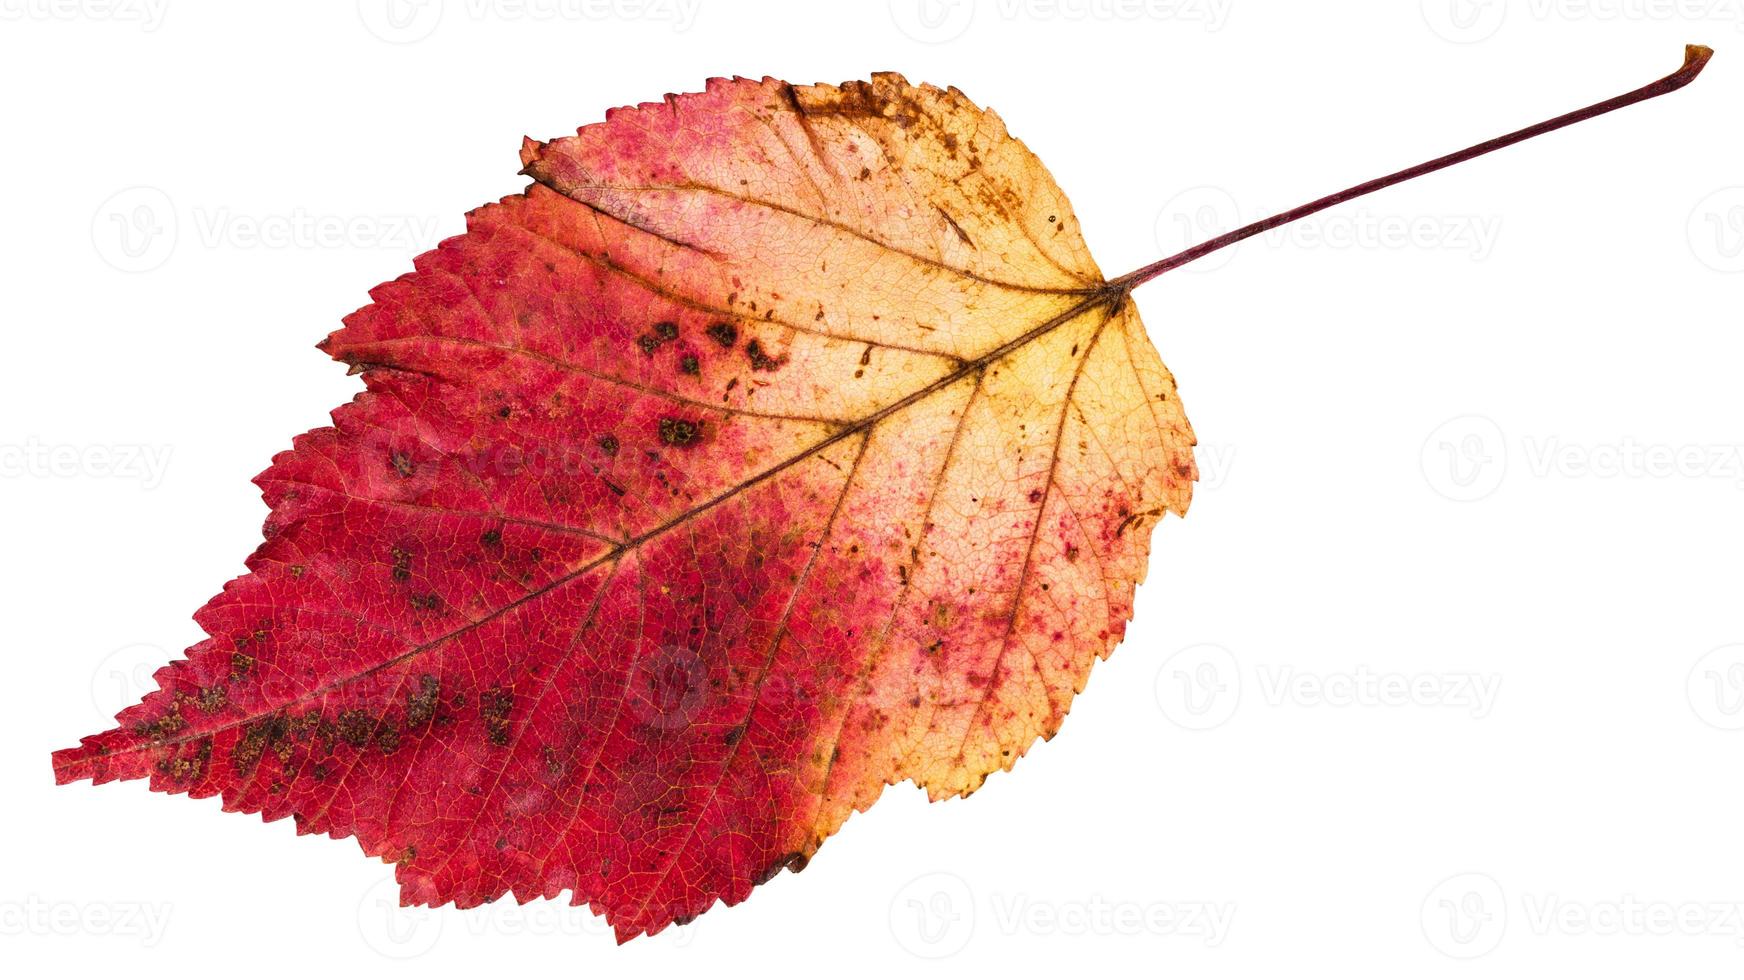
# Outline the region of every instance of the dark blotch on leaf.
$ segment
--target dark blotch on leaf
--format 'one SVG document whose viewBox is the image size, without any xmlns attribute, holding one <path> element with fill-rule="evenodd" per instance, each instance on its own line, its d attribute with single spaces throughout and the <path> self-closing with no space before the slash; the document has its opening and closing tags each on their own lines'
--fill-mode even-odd
<svg viewBox="0 0 1744 980">
<path fill-rule="evenodd" d="M 766 883 L 785 869 L 798 873 L 804 870 L 810 859 L 802 853 L 794 852 L 778 858 L 754 878 L 755 884 L 759 886 Z"/>
<path fill-rule="evenodd" d="M 738 334 L 736 327 L 729 323 L 723 322 L 717 322 L 707 327 L 705 332 L 712 339 L 724 348 L 731 348 L 736 343 Z"/>
<path fill-rule="evenodd" d="M 509 743 L 509 717 L 513 708 L 514 698 L 512 693 L 501 688 L 492 688 L 483 692 L 480 697 L 480 712 L 485 725 L 487 738 L 493 745 L 504 746 Z"/>
<path fill-rule="evenodd" d="M 753 370 L 762 371 L 772 371 L 780 367 L 787 362 L 787 357 L 783 355 L 778 357 L 772 356 L 764 349 L 758 340 L 754 339 L 747 344 L 746 352 Z"/>
<path fill-rule="evenodd" d="M 653 325 L 652 332 L 638 336 L 636 343 L 644 354 L 651 357 L 662 345 L 676 339 L 679 334 L 679 329 L 676 323 L 669 321 L 662 321 Z"/>
<path fill-rule="evenodd" d="M 440 691 L 440 682 L 434 675 L 424 674 L 419 677 L 419 689 L 406 697 L 406 723 L 408 727 L 417 727 L 429 723 L 434 717 L 439 703 Z"/>
<path fill-rule="evenodd" d="M 702 423 L 674 418 L 661 418 L 659 422 L 659 437 L 662 442 L 668 445 L 683 447 L 692 444 L 700 435 Z"/>
<path fill-rule="evenodd" d="M 375 719 L 362 709 L 350 709 L 337 716 L 337 733 L 340 739 L 355 748 L 361 748 L 368 744 L 376 728 Z"/>
</svg>

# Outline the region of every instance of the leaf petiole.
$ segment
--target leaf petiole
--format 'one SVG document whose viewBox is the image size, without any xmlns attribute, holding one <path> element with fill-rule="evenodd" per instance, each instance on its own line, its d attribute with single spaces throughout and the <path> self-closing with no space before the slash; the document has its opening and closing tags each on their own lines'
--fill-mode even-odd
<svg viewBox="0 0 1744 980">
<path fill-rule="evenodd" d="M 1696 78 L 1711 58 L 1713 49 L 1700 45 L 1687 45 L 1684 64 L 1675 72 L 1638 89 L 1428 161 L 1356 185 L 1220 235 L 1110 281 L 1109 286 L 1126 292 L 1164 273 L 1253 236 L 1345 202 L 1567 126 L 1681 89 Z"/>
</svg>

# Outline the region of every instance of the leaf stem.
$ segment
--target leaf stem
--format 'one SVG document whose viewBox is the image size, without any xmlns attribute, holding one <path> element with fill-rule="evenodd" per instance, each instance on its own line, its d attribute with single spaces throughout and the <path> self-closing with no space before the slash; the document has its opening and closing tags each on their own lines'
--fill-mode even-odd
<svg viewBox="0 0 1744 980">
<path fill-rule="evenodd" d="M 1573 124 L 1681 89 L 1696 78 L 1713 54 L 1712 49 L 1701 45 L 1686 45 L 1685 62 L 1679 70 L 1645 86 L 1606 100 L 1337 192 L 1220 235 L 1110 281 L 1109 286 L 1126 292 L 1164 273 L 1243 240 L 1333 206 Z"/>
</svg>

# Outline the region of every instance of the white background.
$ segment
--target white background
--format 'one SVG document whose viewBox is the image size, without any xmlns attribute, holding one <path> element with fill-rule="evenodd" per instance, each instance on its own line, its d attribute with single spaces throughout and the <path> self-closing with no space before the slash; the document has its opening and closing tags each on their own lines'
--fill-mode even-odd
<svg viewBox="0 0 1744 980">
<path fill-rule="evenodd" d="M 1368 3 L 899 0 L 863 4 L 470 0 L 282 4 L 141 0 L 0 0 L 5 373 L 0 389 L 0 586 L 7 658 L 0 724 L 0 958 L 23 975 L 488 975 L 1257 976 L 1319 968 L 1347 976 L 1736 976 L 1744 959 L 1743 747 L 1744 573 L 1744 340 L 1738 304 L 1744 279 L 1744 5 L 1735 2 L 1394 0 Z M 906 785 L 845 827 L 802 875 L 782 874 L 742 905 L 619 949 L 601 922 L 561 904 L 398 912 L 388 868 L 339 843 L 128 784 L 52 788 L 48 753 L 102 728 L 158 665 L 200 637 L 188 615 L 243 566 L 265 512 L 248 478 L 360 387 L 311 346 L 478 204 L 516 191 L 520 136 L 561 136 L 613 106 L 698 89 L 711 74 L 840 81 L 885 68 L 961 89 L 999 113 L 1053 170 L 1106 274 L 1122 273 L 1219 229 L 1642 84 L 1676 68 L 1687 40 L 1720 52 L 1693 88 L 1369 198 L 1143 287 L 1137 299 L 1199 431 L 1205 480 L 1189 520 L 1164 522 L 1128 640 L 1096 673 L 1061 734 L 970 800 L 932 806 Z"/>
</svg>

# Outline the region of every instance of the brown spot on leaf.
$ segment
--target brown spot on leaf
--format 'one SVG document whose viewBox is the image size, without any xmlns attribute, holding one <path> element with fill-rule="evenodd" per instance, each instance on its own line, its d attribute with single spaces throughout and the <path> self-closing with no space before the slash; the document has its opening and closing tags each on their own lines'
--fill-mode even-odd
<svg viewBox="0 0 1744 980">
<path fill-rule="evenodd" d="M 434 718 L 440 700 L 440 683 L 438 678 L 430 674 L 422 674 L 419 679 L 419 689 L 406 697 L 406 723 L 408 727 L 417 727 L 427 724 Z"/>
<path fill-rule="evenodd" d="M 228 703 L 227 687 L 223 684 L 214 684 L 200 690 L 196 702 L 203 711 L 210 713 L 220 710 Z"/>
<path fill-rule="evenodd" d="M 753 879 L 756 885 L 762 885 L 772 879 L 784 869 L 797 873 L 803 871 L 809 862 L 808 856 L 799 852 L 793 852 L 777 858 Z"/>
<path fill-rule="evenodd" d="M 134 732 L 155 742 L 159 742 L 185 728 L 187 723 L 181 712 L 181 700 L 179 696 L 172 703 L 171 708 L 154 721 L 141 723 L 134 727 Z"/>
<path fill-rule="evenodd" d="M 376 725 L 375 719 L 367 712 L 360 709 L 349 709 L 339 714 L 337 721 L 337 734 L 340 739 L 355 748 L 361 748 L 368 744 L 374 732 Z"/>
<path fill-rule="evenodd" d="M 708 326 L 705 331 L 708 336 L 723 348 L 731 348 L 736 343 L 738 334 L 736 326 L 725 322 L 717 322 Z"/>
<path fill-rule="evenodd" d="M 487 738 L 494 746 L 506 746 L 509 741 L 509 718 L 513 708 L 514 698 L 512 693 L 500 687 L 493 687 L 480 694 L 480 712 L 485 725 Z"/>
<path fill-rule="evenodd" d="M 668 417 L 664 417 L 659 420 L 659 438 L 664 444 L 681 447 L 691 445 L 701 436 L 701 422 Z"/>
<path fill-rule="evenodd" d="M 784 353 L 778 357 L 770 355 L 762 346 L 758 340 L 754 339 L 746 345 L 746 352 L 753 370 L 760 371 L 772 371 L 778 369 L 787 362 L 788 358 Z"/>
</svg>

